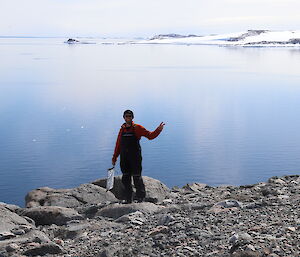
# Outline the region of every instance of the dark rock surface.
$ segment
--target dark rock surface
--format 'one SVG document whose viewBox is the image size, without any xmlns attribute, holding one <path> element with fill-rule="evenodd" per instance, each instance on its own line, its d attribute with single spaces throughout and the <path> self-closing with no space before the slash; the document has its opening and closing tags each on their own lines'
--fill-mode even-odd
<svg viewBox="0 0 300 257">
<path fill-rule="evenodd" d="M 0 207 L 2 232 L 0 242 L 0 256 L 63 256 L 67 257 L 88 256 L 141 256 L 208 256 L 257 257 L 300 256 L 300 175 L 273 177 L 266 182 L 262 182 L 253 185 L 212 187 L 197 183 L 187 185 L 182 188 L 174 187 L 168 194 L 168 198 L 155 203 L 150 202 L 126 204 L 106 201 L 101 203 L 82 203 L 74 209 L 55 206 L 42 206 L 30 208 L 22 208 L 1 203 Z M 61 218 L 64 213 L 66 219 Z"/>
</svg>

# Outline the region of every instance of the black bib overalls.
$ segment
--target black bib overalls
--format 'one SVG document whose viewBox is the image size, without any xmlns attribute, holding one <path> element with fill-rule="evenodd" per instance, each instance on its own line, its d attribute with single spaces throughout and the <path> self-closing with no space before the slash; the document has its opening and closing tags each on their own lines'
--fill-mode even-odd
<svg viewBox="0 0 300 257">
<path fill-rule="evenodd" d="M 133 192 L 132 188 L 131 177 L 133 177 L 134 185 L 136 189 L 136 195 L 137 199 L 145 199 L 145 187 L 142 178 L 141 174 L 142 170 L 142 166 L 141 161 L 142 163 L 141 149 L 139 141 L 136 137 L 134 131 L 134 127 L 124 128 L 123 129 L 120 145 L 120 162 L 121 170 L 123 174 L 122 179 L 123 184 L 125 188 L 126 196 L 126 200 L 130 202 L 132 201 L 132 192 Z"/>
</svg>

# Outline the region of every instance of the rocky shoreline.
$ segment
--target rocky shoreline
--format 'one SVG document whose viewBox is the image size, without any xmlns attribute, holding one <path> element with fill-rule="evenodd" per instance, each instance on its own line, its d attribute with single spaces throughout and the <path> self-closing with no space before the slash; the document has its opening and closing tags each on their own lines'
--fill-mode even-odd
<svg viewBox="0 0 300 257">
<path fill-rule="evenodd" d="M 272 257 L 285 256 L 300 256 L 300 175 L 292 175 L 280 177 L 272 177 L 268 181 L 251 185 L 237 186 L 225 186 L 213 187 L 198 183 L 188 184 L 182 188 L 176 187 L 169 189 L 159 181 L 148 177 L 144 177 L 147 193 L 147 199 L 143 203 L 121 204 L 123 188 L 119 177 L 115 177 L 115 186 L 111 193 L 105 191 L 105 178 L 71 189 L 63 189 L 39 188 L 28 193 L 26 197 L 26 208 L 0 202 L 0 256 L 64 256 L 68 257 L 85 256 L 109 257 L 116 256 L 152 256 L 241 256 L 245 257 L 264 256 Z"/>
</svg>

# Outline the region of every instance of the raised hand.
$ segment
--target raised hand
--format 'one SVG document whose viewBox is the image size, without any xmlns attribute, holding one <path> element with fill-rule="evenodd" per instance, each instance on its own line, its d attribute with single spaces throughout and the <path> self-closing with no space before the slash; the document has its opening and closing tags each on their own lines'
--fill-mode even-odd
<svg viewBox="0 0 300 257">
<path fill-rule="evenodd" d="M 163 122 L 162 121 L 158 127 L 159 130 L 162 131 L 164 127 L 165 123 Z"/>
</svg>

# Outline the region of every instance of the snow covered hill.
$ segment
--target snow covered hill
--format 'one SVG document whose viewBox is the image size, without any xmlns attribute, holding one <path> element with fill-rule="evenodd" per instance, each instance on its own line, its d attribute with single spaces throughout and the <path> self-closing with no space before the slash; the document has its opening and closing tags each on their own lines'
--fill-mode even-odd
<svg viewBox="0 0 300 257">
<path fill-rule="evenodd" d="M 151 39 L 132 42 L 130 43 L 139 44 L 173 44 L 196 45 L 209 45 L 248 46 L 287 46 L 300 47 L 300 31 L 280 31 L 258 30 L 249 30 L 245 32 L 233 33 L 220 35 L 200 36 L 190 35 L 186 36 L 178 35 L 177 34 L 161 35 L 156 36 Z"/>
</svg>

